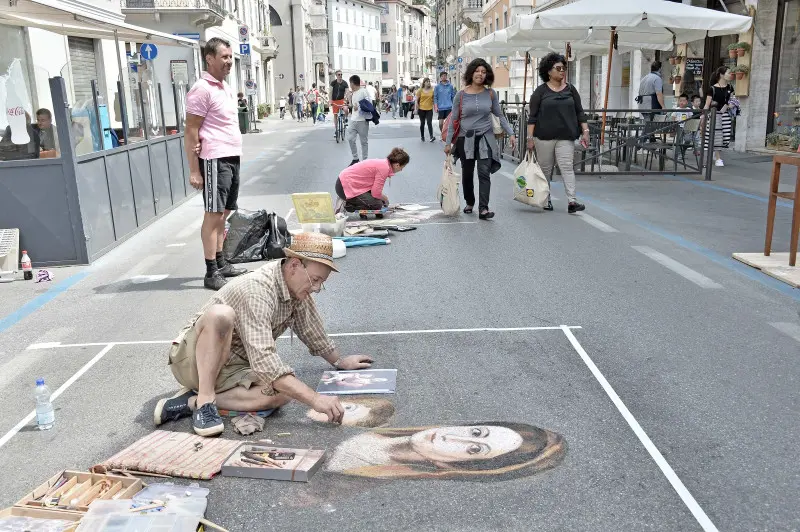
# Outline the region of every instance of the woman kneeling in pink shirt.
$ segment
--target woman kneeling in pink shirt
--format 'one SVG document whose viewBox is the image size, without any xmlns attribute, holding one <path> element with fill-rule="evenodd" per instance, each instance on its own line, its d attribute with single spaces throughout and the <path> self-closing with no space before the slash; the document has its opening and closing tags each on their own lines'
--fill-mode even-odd
<svg viewBox="0 0 800 532">
<path fill-rule="evenodd" d="M 389 203 L 389 199 L 383 192 L 385 181 L 402 170 L 410 161 L 409 155 L 401 148 L 394 148 L 386 159 L 368 159 L 345 168 L 340 174 L 335 186 L 337 195 L 344 203 L 345 210 L 349 212 L 360 210 L 380 210 Z"/>
</svg>

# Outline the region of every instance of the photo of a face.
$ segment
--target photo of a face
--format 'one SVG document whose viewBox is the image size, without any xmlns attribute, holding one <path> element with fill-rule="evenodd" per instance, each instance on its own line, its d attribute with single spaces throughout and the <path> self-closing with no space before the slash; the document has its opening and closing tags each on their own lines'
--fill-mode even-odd
<svg viewBox="0 0 800 532">
<path fill-rule="evenodd" d="M 510 422 L 478 422 L 469 424 L 457 424 L 410 428 L 394 428 L 376 429 L 354 436 L 337 446 L 325 467 L 327 471 L 344 475 L 384 479 L 404 478 L 409 479 L 436 479 L 494 481 L 530 476 L 559 465 L 566 454 L 566 442 L 563 435 L 527 424 Z"/>
<path fill-rule="evenodd" d="M 338 395 L 367 394 L 386 394 L 395 392 L 397 370 L 391 369 L 379 369 L 375 370 L 345 371 L 325 371 L 322 375 L 316 391 L 322 394 Z"/>
<path fill-rule="evenodd" d="M 341 403 L 345 410 L 344 416 L 341 424 L 345 426 L 368 428 L 374 428 L 388 425 L 395 412 L 395 407 L 391 402 L 385 399 L 369 397 L 355 396 L 342 399 Z M 327 415 L 319 413 L 310 408 L 307 413 L 307 417 L 315 421 L 322 423 L 328 423 L 327 419 Z"/>
<path fill-rule="evenodd" d="M 331 384 L 335 383 L 341 386 L 350 387 L 363 387 L 375 383 L 387 382 L 388 379 L 380 377 L 375 377 L 370 374 L 349 373 L 349 374 L 337 373 L 322 377 L 321 382 L 325 384 Z"/>
</svg>

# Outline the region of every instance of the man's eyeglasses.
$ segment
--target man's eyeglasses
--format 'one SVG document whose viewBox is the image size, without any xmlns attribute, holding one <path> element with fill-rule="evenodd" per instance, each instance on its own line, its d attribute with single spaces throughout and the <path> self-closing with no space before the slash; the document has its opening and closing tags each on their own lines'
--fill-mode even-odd
<svg viewBox="0 0 800 532">
<path fill-rule="evenodd" d="M 558 72 L 563 72 L 566 70 L 564 66 L 558 65 L 556 66 L 554 66 L 553 69 Z"/>
<path fill-rule="evenodd" d="M 325 290 L 324 281 L 320 280 L 316 282 L 312 281 L 308 273 L 307 268 L 304 263 L 303 267 L 308 279 L 311 286 L 311 293 L 318 293 L 323 290 Z"/>
</svg>

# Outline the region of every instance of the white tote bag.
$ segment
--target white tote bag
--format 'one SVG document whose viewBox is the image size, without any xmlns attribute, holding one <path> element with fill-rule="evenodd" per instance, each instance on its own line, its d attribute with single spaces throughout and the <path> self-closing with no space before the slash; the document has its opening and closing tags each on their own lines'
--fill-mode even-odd
<svg viewBox="0 0 800 532">
<path fill-rule="evenodd" d="M 550 194 L 549 183 L 542 170 L 533 152 L 528 151 L 525 158 L 516 169 L 514 175 L 514 200 L 535 207 L 543 208 L 546 204 Z"/>
<path fill-rule="evenodd" d="M 445 215 L 450 216 L 454 216 L 458 214 L 460 210 L 460 204 L 459 187 L 460 175 L 455 172 L 453 168 L 450 155 L 448 155 L 445 161 L 440 184 L 437 191 L 437 198 Z"/>
</svg>

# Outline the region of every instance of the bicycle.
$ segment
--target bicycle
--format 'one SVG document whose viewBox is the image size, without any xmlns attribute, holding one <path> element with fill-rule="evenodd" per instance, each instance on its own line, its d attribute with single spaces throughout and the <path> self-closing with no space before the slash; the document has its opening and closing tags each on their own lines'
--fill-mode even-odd
<svg viewBox="0 0 800 532">
<path fill-rule="evenodd" d="M 347 127 L 347 123 L 344 111 L 344 106 L 340 106 L 337 115 L 336 135 L 335 136 L 337 144 L 341 141 L 344 142 L 345 138 L 345 132 Z"/>
</svg>

